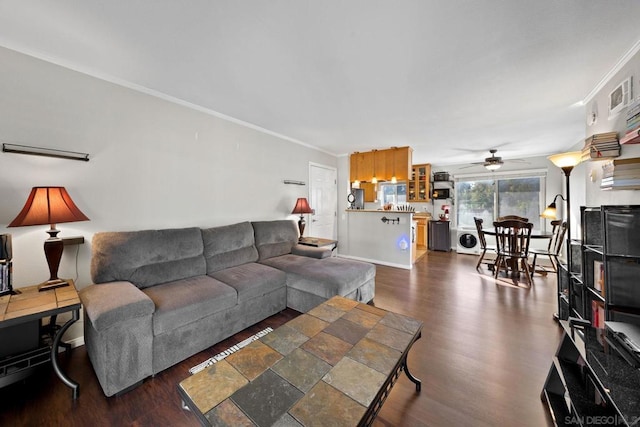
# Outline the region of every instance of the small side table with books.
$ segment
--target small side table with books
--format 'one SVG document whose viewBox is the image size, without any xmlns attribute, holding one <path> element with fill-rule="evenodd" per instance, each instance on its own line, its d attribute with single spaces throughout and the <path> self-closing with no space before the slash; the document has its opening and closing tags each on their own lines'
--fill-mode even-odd
<svg viewBox="0 0 640 427">
<path fill-rule="evenodd" d="M 70 326 L 79 319 L 81 304 L 74 282 L 69 280 L 69 285 L 40 293 L 37 285 L 17 289 L 11 294 L 0 296 L 0 340 L 4 345 L 0 352 L 0 388 L 29 376 L 37 367 L 50 361 L 56 374 L 72 391 L 73 400 L 78 397 L 79 385 L 62 371 L 58 363 L 58 348 L 66 345 L 61 342 L 62 337 Z M 71 313 L 72 317 L 65 324 L 58 328 L 55 324 L 56 316 L 65 313 Z M 43 318 L 50 318 L 49 325 L 42 327 L 41 323 Z M 4 343 L 10 343 L 6 347 Z"/>
</svg>

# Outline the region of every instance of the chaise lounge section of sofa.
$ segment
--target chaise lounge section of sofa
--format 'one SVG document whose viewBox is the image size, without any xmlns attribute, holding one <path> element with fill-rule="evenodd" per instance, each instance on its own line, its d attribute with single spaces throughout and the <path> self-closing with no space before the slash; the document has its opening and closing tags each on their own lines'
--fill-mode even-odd
<svg viewBox="0 0 640 427">
<path fill-rule="evenodd" d="M 79 291 L 85 313 L 84 329 L 87 351 L 105 395 L 109 396 L 126 391 L 151 376 L 288 307 L 305 312 L 334 295 L 341 295 L 363 302 L 372 301 L 375 291 L 375 266 L 369 263 L 330 257 L 331 251 L 297 245 L 297 230 L 293 221 L 277 221 L 247 222 L 205 229 L 193 228 L 96 233 L 92 242 L 92 277 L 94 284 Z"/>
</svg>

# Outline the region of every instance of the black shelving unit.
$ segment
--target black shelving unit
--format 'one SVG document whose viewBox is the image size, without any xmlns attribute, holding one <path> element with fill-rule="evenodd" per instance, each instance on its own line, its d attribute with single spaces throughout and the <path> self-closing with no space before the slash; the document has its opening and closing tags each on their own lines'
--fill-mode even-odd
<svg viewBox="0 0 640 427">
<path fill-rule="evenodd" d="M 569 272 L 565 263 L 558 270 L 558 316 L 565 331 L 542 391 L 542 398 L 547 404 L 556 425 L 588 425 L 598 418 L 617 421 L 615 425 L 640 426 L 640 355 L 629 353 L 620 342 L 612 330 L 615 324 L 607 322 L 619 322 L 640 326 L 640 206 L 607 206 L 597 207 L 581 207 L 582 240 L 572 244 L 568 250 L 573 271 Z M 580 325 L 577 329 L 571 325 Z"/>
<path fill-rule="evenodd" d="M 640 389 L 638 385 L 640 378 L 640 371 L 627 363 L 624 359 L 608 346 L 603 346 L 598 338 L 596 329 L 589 326 L 585 327 L 579 332 L 572 329 L 572 321 L 560 321 L 564 331 L 563 336 L 549 371 L 541 396 L 548 407 L 555 425 L 560 426 L 612 425 L 621 426 L 636 426 L 640 424 L 640 405 L 636 405 L 640 398 Z"/>
</svg>

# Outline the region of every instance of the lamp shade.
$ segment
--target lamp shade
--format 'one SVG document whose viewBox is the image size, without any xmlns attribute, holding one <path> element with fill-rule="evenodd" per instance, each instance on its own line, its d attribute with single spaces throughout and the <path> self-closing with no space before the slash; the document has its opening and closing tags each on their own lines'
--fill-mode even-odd
<svg viewBox="0 0 640 427">
<path fill-rule="evenodd" d="M 560 168 L 573 167 L 577 165 L 581 162 L 582 158 L 582 151 L 573 151 L 575 152 L 570 152 L 555 154 L 548 157 L 549 160 L 555 165 Z"/>
<path fill-rule="evenodd" d="M 555 202 L 553 202 L 541 213 L 540 217 L 553 220 L 557 219 L 557 210 Z"/>
<path fill-rule="evenodd" d="M 7 227 L 13 227 L 37 225 L 54 224 L 81 221 L 90 220 L 75 204 L 64 187 L 33 187 L 29 196 L 22 210 L 17 216 Z"/>
<path fill-rule="evenodd" d="M 494 171 L 500 168 L 501 167 L 501 163 L 485 163 L 484 165 L 487 170 Z"/>
<path fill-rule="evenodd" d="M 560 194 L 556 194 L 553 200 L 541 214 L 540 217 L 547 219 L 556 220 L 557 218 L 557 209 L 556 200 L 559 198 L 563 200 L 567 200 Z"/>
<path fill-rule="evenodd" d="M 313 213 L 312 209 L 310 207 L 306 198 L 298 198 L 296 203 L 291 213 L 294 214 L 304 214 Z"/>
</svg>

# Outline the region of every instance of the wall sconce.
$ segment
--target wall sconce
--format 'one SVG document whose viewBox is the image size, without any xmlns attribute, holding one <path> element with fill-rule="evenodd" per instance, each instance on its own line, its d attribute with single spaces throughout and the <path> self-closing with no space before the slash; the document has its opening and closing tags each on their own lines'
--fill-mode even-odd
<svg viewBox="0 0 640 427">
<path fill-rule="evenodd" d="M 59 158 L 84 161 L 89 161 L 89 154 L 85 153 L 76 152 L 61 150 L 36 147 L 7 143 L 3 143 L 2 151 L 9 153 L 23 154 Z"/>
</svg>

